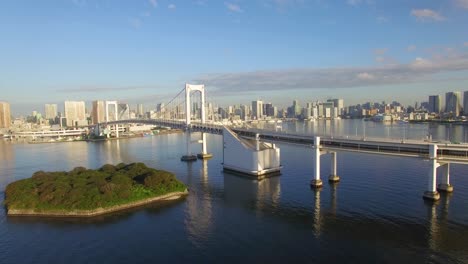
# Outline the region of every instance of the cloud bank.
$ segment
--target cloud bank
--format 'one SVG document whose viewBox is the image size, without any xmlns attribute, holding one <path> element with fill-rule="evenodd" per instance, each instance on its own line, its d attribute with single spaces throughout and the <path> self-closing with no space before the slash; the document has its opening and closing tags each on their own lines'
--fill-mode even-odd
<svg viewBox="0 0 468 264">
<path fill-rule="evenodd" d="M 237 92 L 270 91 L 309 89 L 334 89 L 358 87 L 408 83 L 427 80 L 433 75 L 438 73 L 468 70 L 468 54 L 464 54 L 456 57 L 457 58 L 449 57 L 431 60 L 422 58 L 418 58 L 407 64 L 398 64 L 368 67 L 334 68 L 310 68 L 278 70 L 231 73 L 209 74 L 196 79 L 195 81 L 213 87 L 219 91 L 233 93 Z"/>
</svg>

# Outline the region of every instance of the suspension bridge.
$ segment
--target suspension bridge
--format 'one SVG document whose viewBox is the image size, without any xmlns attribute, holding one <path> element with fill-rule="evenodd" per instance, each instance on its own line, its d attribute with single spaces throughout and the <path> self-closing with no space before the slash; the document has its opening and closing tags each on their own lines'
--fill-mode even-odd
<svg viewBox="0 0 468 264">
<path fill-rule="evenodd" d="M 278 173 L 282 167 L 280 163 L 280 149 L 273 143 L 285 143 L 311 147 L 314 166 L 313 177 L 310 184 L 312 188 L 319 188 L 323 186 L 320 173 L 320 156 L 328 154 L 332 156 L 330 174 L 328 178 L 330 182 L 338 182 L 340 178 L 337 173 L 337 153 L 343 151 L 396 156 L 429 160 L 431 165 L 428 175 L 428 185 L 423 197 L 430 200 L 438 200 L 440 196 L 439 192 L 453 192 L 453 187 L 450 183 L 450 164 L 454 163 L 468 165 L 468 144 L 458 144 L 434 143 L 421 140 L 395 140 L 380 138 L 358 138 L 323 136 L 304 134 L 279 132 L 241 127 L 220 125 L 216 117 L 213 102 L 206 103 L 206 91 L 204 85 L 196 85 L 186 84 L 184 88 L 166 104 L 161 104 L 157 112 L 149 119 L 135 119 L 108 121 L 96 126 L 101 127 L 107 127 L 114 126 L 118 134 L 118 125 L 131 123 L 148 124 L 185 130 L 187 138 L 186 151 L 180 160 L 188 162 L 212 157 L 206 146 L 206 133 L 222 135 L 224 144 L 223 155 L 223 165 L 224 169 L 254 176 L 260 179 L 274 173 Z M 194 156 L 191 148 L 192 134 L 200 134 L 200 138 L 197 142 L 201 143 L 201 152 Z M 106 120 L 108 120 L 108 111 L 106 111 Z M 441 173 L 440 181 L 436 180 Z"/>
</svg>

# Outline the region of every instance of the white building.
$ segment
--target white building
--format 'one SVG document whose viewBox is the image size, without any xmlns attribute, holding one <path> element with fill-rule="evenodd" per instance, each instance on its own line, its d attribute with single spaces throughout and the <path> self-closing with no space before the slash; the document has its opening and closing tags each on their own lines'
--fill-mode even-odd
<svg viewBox="0 0 468 264">
<path fill-rule="evenodd" d="M 57 115 L 57 108 L 58 110 L 57 104 L 45 104 L 44 115 L 45 113 L 45 118 L 49 120 L 50 119 L 54 119 Z"/>
<path fill-rule="evenodd" d="M 86 115 L 85 108 L 85 102 L 83 101 L 65 101 L 64 104 L 64 112 L 67 124 L 67 126 L 76 126 L 76 125 L 80 126 L 87 125 Z"/>
</svg>

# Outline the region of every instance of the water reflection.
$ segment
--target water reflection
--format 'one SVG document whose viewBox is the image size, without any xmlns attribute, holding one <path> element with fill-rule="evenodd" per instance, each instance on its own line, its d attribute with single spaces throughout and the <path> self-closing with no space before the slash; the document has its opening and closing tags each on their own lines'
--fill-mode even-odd
<svg viewBox="0 0 468 264">
<path fill-rule="evenodd" d="M 190 162 L 186 162 L 187 168 L 187 177 L 190 193 L 187 199 L 187 204 L 185 221 L 185 225 L 189 234 L 189 238 L 192 243 L 198 246 L 210 236 L 214 223 L 211 194 L 208 184 L 208 161 L 204 159 L 200 173 L 201 191 L 198 187 L 192 188 L 189 187 L 196 185 L 196 176 L 193 170 L 194 163 Z"/>
<path fill-rule="evenodd" d="M 314 235 L 317 237 L 319 237 L 321 233 L 322 227 L 322 223 L 321 208 L 320 204 L 321 202 L 320 198 L 321 190 L 319 189 L 315 189 L 314 192 L 314 208 L 313 227 Z"/>
<path fill-rule="evenodd" d="M 224 172 L 224 185 L 225 199 L 226 203 L 237 206 L 243 207 L 247 206 L 254 209 L 259 213 L 263 212 L 266 208 L 276 208 L 279 204 L 281 195 L 280 178 L 277 176 L 263 179 L 259 181 L 257 180 L 226 172 Z"/>
</svg>

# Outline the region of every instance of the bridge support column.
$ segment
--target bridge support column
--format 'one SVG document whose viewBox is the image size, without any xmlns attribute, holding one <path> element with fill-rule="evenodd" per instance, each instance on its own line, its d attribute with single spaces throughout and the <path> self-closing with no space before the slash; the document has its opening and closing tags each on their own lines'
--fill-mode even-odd
<svg viewBox="0 0 468 264">
<path fill-rule="evenodd" d="M 328 178 L 329 182 L 334 183 L 339 182 L 340 180 L 340 178 L 337 174 L 337 153 L 335 152 L 331 152 L 331 173 Z"/>
<path fill-rule="evenodd" d="M 191 134 L 189 130 L 187 130 L 186 133 L 187 136 L 186 141 L 186 155 L 185 155 L 181 157 L 181 161 L 189 162 L 198 160 L 197 159 L 197 156 L 193 155 L 191 151 Z"/>
<path fill-rule="evenodd" d="M 440 165 L 437 160 L 437 145 L 433 144 L 434 145 L 430 145 L 429 154 L 430 159 L 431 163 L 431 168 L 428 176 L 428 190 L 424 193 L 423 197 L 424 199 L 436 201 L 440 199 L 440 195 L 437 191 L 436 189 L 437 177 L 437 169 Z"/>
<path fill-rule="evenodd" d="M 442 171 L 442 175 L 441 182 L 442 183 L 438 184 L 437 189 L 439 192 L 453 192 L 453 187 L 450 183 L 450 163 L 446 163 L 446 164 L 441 165 Z"/>
<path fill-rule="evenodd" d="M 201 135 L 202 152 L 196 155 L 200 159 L 209 159 L 213 157 L 214 156 L 210 153 L 207 153 L 206 138 L 206 133 L 202 132 Z"/>
<path fill-rule="evenodd" d="M 320 137 L 315 137 L 314 142 L 314 166 L 315 164 L 314 171 L 314 177 L 311 181 L 310 184 L 311 188 L 321 188 L 323 185 L 322 181 L 320 178 L 320 155 L 321 157 L 320 148 Z"/>
</svg>

